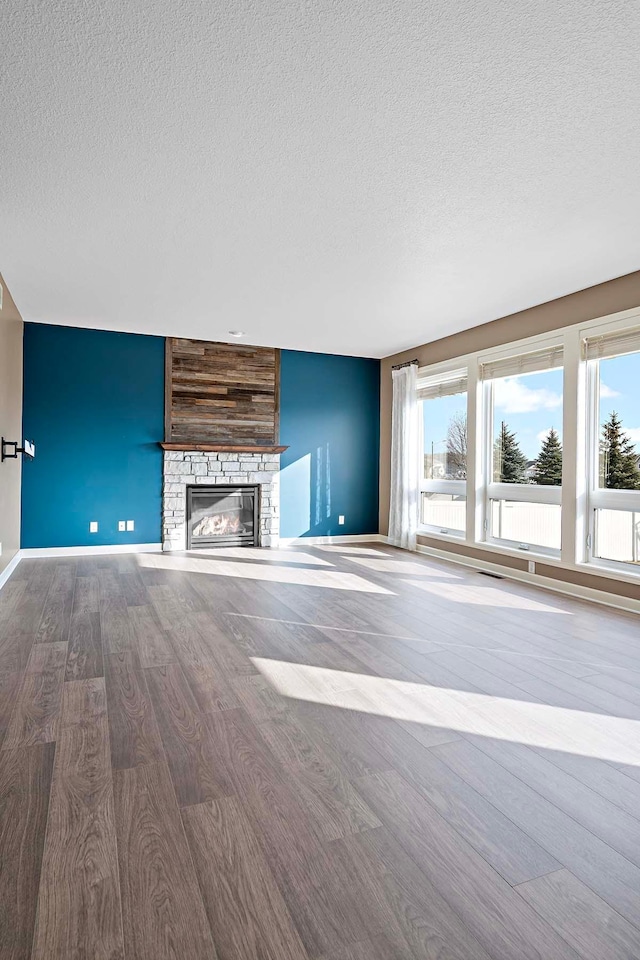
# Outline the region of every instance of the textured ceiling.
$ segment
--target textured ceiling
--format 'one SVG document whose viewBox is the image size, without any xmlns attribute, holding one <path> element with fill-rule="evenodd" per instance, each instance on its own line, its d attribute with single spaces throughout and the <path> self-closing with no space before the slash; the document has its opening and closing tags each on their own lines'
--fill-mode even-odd
<svg viewBox="0 0 640 960">
<path fill-rule="evenodd" d="M 380 357 L 637 269 L 640 265 L 640 108 L 639 5 L 628 0 L 377 0 L 262 0 L 3 0 L 0 11 L 1 83 L 0 265 L 26 320 L 228 340 L 229 329 L 241 328 L 251 343 Z"/>
</svg>

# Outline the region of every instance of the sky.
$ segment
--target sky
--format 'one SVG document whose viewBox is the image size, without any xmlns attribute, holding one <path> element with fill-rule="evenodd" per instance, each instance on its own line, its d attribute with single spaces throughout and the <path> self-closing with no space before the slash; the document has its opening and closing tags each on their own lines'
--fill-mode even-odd
<svg viewBox="0 0 640 960">
<path fill-rule="evenodd" d="M 562 438 L 562 389 L 563 373 L 561 369 L 495 381 L 494 437 L 503 419 L 516 434 L 522 450 L 531 461 L 539 454 L 541 442 L 552 426 Z M 604 421 L 614 409 L 621 416 L 624 430 L 631 436 L 640 454 L 640 353 L 601 361 L 600 423 Z M 446 451 L 447 426 L 452 415 L 466 412 L 466 396 L 442 397 L 426 403 L 428 414 L 425 410 L 425 453 L 429 452 L 433 440 L 435 453 Z"/>
</svg>

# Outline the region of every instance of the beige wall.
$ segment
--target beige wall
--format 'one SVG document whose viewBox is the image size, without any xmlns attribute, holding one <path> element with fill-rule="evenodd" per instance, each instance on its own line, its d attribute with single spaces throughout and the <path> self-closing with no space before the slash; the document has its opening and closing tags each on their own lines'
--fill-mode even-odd
<svg viewBox="0 0 640 960">
<path fill-rule="evenodd" d="M 381 449 L 380 472 L 380 532 L 385 535 L 388 530 L 390 476 L 391 404 L 391 368 L 393 364 L 416 358 L 423 365 L 440 362 L 521 339 L 640 306 L 640 271 L 636 272 L 503 318 L 464 331 L 452 336 L 420 345 L 383 360 L 381 364 Z M 601 577 L 562 570 L 550 566 L 544 568 L 544 574 L 625 596 L 629 595 L 629 585 Z M 426 545 L 474 557 L 479 560 L 513 566 L 519 566 L 518 558 L 497 557 L 495 553 L 424 537 L 419 540 Z M 633 584 L 630 590 L 638 590 Z"/>
<path fill-rule="evenodd" d="M 8 440 L 22 440 L 22 390 L 23 324 L 22 319 L 1 275 L 0 280 L 3 287 L 3 304 L 0 313 L 0 434 Z M 7 460 L 0 464 L 0 540 L 2 547 L 0 558 L 0 574 L 20 547 L 20 506 L 21 456 L 15 460 Z"/>
</svg>

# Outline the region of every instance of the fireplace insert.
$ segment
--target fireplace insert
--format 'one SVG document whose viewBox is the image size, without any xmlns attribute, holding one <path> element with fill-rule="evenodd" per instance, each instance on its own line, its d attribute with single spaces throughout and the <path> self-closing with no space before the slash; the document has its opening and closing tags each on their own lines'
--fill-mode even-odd
<svg viewBox="0 0 640 960">
<path fill-rule="evenodd" d="M 222 545 L 259 546 L 259 486 L 234 486 L 218 486 L 187 487 L 187 549 Z"/>
</svg>

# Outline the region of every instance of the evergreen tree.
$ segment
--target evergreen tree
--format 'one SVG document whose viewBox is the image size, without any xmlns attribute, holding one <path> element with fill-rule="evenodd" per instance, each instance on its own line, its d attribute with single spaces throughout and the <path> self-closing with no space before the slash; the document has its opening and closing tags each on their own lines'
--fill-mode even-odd
<svg viewBox="0 0 640 960">
<path fill-rule="evenodd" d="M 543 442 L 540 453 L 534 463 L 533 483 L 547 485 L 562 485 L 562 446 L 557 432 L 552 427 Z"/>
<path fill-rule="evenodd" d="M 638 457 L 631 439 L 622 429 L 622 422 L 615 410 L 603 425 L 600 449 L 600 469 L 602 486 L 612 489 L 627 489 L 640 490 L 640 469 L 638 465 Z"/>
<path fill-rule="evenodd" d="M 527 483 L 526 473 L 527 460 L 518 443 L 514 432 L 510 431 L 507 424 L 502 421 L 499 435 L 496 441 L 494 455 L 494 477 L 497 482 L 518 483 Z"/>
</svg>

